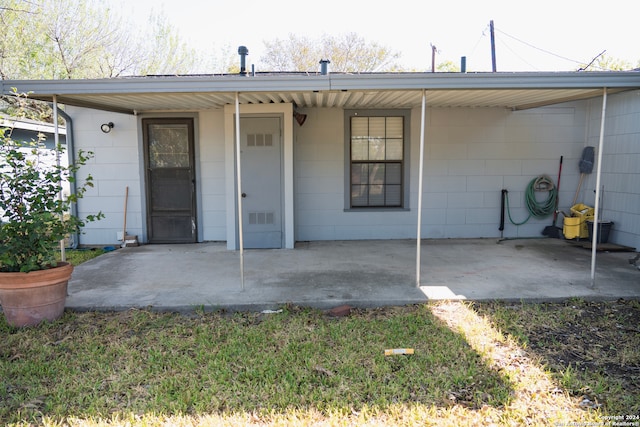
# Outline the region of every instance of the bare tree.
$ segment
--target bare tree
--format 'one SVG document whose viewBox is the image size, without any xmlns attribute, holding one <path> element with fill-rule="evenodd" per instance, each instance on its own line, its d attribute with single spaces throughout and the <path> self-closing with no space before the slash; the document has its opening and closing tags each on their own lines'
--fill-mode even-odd
<svg viewBox="0 0 640 427">
<path fill-rule="evenodd" d="M 79 78 L 94 77 L 98 75 L 99 65 L 103 58 L 102 54 L 111 48 L 115 47 L 118 39 L 117 32 L 118 28 L 108 9 L 103 11 L 87 1 L 50 0 L 43 3 L 40 13 L 44 23 L 46 40 L 51 44 L 51 64 L 55 70 L 52 78 Z"/>
<path fill-rule="evenodd" d="M 331 61 L 331 69 L 338 72 L 362 72 L 391 71 L 399 69 L 396 62 L 400 57 L 400 53 L 374 42 L 368 42 L 363 38 L 354 33 L 333 36 L 325 34 L 318 40 L 312 40 L 308 38 L 290 34 L 287 40 L 277 39 L 265 42 L 266 52 L 261 58 L 262 62 L 273 71 L 317 71 L 320 59 L 327 59 Z"/>
<path fill-rule="evenodd" d="M 4 79 L 51 79 L 116 77 L 126 75 L 155 74 L 185 74 L 195 71 L 205 63 L 197 52 L 187 46 L 176 29 L 172 27 L 164 15 L 151 15 L 148 26 L 141 31 L 134 25 L 110 9 L 105 9 L 98 0 L 0 0 L 0 77 Z"/>
</svg>

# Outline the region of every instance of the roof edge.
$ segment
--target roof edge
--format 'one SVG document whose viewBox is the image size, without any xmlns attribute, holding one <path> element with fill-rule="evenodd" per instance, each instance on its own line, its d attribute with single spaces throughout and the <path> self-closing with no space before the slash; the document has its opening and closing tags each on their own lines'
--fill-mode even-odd
<svg viewBox="0 0 640 427">
<path fill-rule="evenodd" d="M 89 94 L 100 95 L 143 93 L 263 92 L 377 90 L 413 90 L 417 89 L 436 90 L 477 89 L 563 89 L 574 88 L 578 89 L 599 88 L 640 88 L 640 71 L 625 71 L 621 72 L 531 72 L 495 73 L 386 73 L 309 75 L 227 76 L 159 76 L 104 79 L 54 80 L 2 80 L 2 94 L 11 95 L 16 92 L 38 95 L 54 95 Z"/>
</svg>

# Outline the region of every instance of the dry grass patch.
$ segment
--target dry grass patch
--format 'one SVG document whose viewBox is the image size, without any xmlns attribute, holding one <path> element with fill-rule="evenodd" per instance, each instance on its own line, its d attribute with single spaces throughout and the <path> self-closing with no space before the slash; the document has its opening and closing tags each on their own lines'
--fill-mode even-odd
<svg viewBox="0 0 640 427">
<path fill-rule="evenodd" d="M 546 369 L 564 390 L 573 398 L 578 399 L 582 408 L 598 408 L 609 415 L 640 415 L 640 302 L 635 300 L 600 301 L 596 302 L 573 299 L 562 303 L 552 304 L 512 304 L 499 302 L 474 304 L 474 309 L 491 320 L 496 327 L 508 334 Z"/>
</svg>

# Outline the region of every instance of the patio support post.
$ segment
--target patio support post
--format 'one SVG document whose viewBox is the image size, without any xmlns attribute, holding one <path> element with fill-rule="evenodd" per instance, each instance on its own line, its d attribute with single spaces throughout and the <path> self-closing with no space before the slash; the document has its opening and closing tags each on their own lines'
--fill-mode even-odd
<svg viewBox="0 0 640 427">
<path fill-rule="evenodd" d="M 416 258 L 416 287 L 420 287 L 421 267 L 421 233 L 422 211 L 423 174 L 424 164 L 424 153 L 425 131 L 426 98 L 426 91 L 424 88 L 422 91 L 421 116 L 420 147 L 419 171 L 418 192 L 417 223 L 417 235 Z"/>
<path fill-rule="evenodd" d="M 58 112 L 57 96 L 54 93 L 53 98 L 53 113 L 54 135 L 54 140 L 56 159 L 56 166 L 58 169 L 58 173 L 60 173 L 60 164 L 59 135 Z M 66 262 L 65 240 L 64 238 L 60 240 L 60 245 L 61 261 Z M 61 187 L 58 197 L 61 202 L 63 198 L 63 191 Z"/>
<path fill-rule="evenodd" d="M 241 160 L 240 125 L 239 92 L 235 92 L 235 123 L 236 145 L 236 172 L 237 192 L 236 196 L 237 202 L 237 216 L 239 235 L 240 267 L 241 281 L 242 290 L 244 291 L 244 254 L 243 237 L 242 206 L 241 168 Z"/>
<path fill-rule="evenodd" d="M 600 199 L 601 165 L 602 161 L 603 145 L 607 99 L 607 89 L 606 86 L 603 90 L 603 96 L 600 131 L 599 140 L 596 173 L 595 203 L 594 210 L 594 220 L 592 230 L 592 243 L 591 266 L 591 287 L 595 288 L 595 278 L 596 258 L 598 235 L 598 231 L 600 203 Z"/>
</svg>

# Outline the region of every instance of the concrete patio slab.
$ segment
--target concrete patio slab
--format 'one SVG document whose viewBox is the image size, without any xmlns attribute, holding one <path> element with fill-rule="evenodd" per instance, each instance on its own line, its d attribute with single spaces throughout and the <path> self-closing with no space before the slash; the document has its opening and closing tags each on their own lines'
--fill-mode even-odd
<svg viewBox="0 0 640 427">
<path fill-rule="evenodd" d="M 420 287 L 416 286 L 416 243 L 409 240 L 299 242 L 294 250 L 245 250 L 243 260 L 244 281 L 241 275 L 239 251 L 228 251 L 224 243 L 207 243 L 183 245 L 148 245 L 118 249 L 76 267 L 68 291 L 67 307 L 76 310 L 119 310 L 136 307 L 148 307 L 159 310 L 188 311 L 196 308 L 238 310 L 255 310 L 276 309 L 287 303 L 320 308 L 329 308 L 347 304 L 360 307 L 413 304 L 433 299 L 508 300 L 546 301 L 576 297 L 592 299 L 640 298 L 640 270 L 629 262 L 636 254 L 632 252 L 598 252 L 595 287 L 591 282 L 590 270 L 591 252 L 559 239 L 544 238 L 497 241 L 493 239 L 453 240 L 426 240 L 422 242 Z"/>
</svg>

